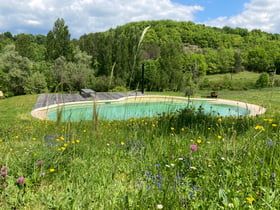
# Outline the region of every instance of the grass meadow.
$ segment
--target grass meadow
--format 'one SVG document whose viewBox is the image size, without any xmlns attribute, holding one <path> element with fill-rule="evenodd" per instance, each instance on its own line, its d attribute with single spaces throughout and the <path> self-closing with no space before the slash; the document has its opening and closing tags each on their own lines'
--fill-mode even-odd
<svg viewBox="0 0 280 210">
<path fill-rule="evenodd" d="M 279 88 L 268 89 L 240 91 L 219 91 L 219 98 L 236 100 L 263 105 L 268 109 L 265 115 L 254 117 L 213 117 L 187 110 L 171 115 L 167 114 L 156 118 L 134 119 L 125 121 L 97 122 L 83 122 L 69 123 L 42 121 L 32 118 L 30 114 L 38 96 L 21 96 L 0 100 L 0 165 L 1 171 L 0 184 L 0 209 L 259 209 L 280 209 L 280 203 L 279 195 L 280 191 L 280 120 L 279 105 L 280 101 Z M 203 97 L 209 95 L 209 91 L 199 91 L 196 97 Z"/>
</svg>

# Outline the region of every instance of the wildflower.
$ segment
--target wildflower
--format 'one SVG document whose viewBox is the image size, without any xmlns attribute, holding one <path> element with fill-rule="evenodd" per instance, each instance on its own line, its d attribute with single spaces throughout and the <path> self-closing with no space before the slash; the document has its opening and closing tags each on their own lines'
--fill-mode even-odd
<svg viewBox="0 0 280 210">
<path fill-rule="evenodd" d="M 67 148 L 64 147 L 59 148 L 63 151 Z"/>
<path fill-rule="evenodd" d="M 222 136 L 220 135 L 217 136 L 218 139 L 222 139 Z"/>
<path fill-rule="evenodd" d="M 157 209 L 163 209 L 163 205 L 162 204 L 158 204 L 157 207 Z"/>
<path fill-rule="evenodd" d="M 33 141 L 36 141 L 36 138 L 32 138 Z"/>
<path fill-rule="evenodd" d="M 255 130 L 260 130 L 264 131 L 265 130 L 264 127 L 260 125 L 256 125 L 255 128 Z"/>
<path fill-rule="evenodd" d="M 272 126 L 273 127 L 277 127 L 277 124 L 273 123 Z"/>
<path fill-rule="evenodd" d="M 202 143 L 202 140 L 201 139 L 197 139 L 197 143 L 200 144 Z"/>
<path fill-rule="evenodd" d="M 6 188 L 7 186 L 6 182 L 5 184 L 4 182 L 2 185 L 3 188 Z"/>
<path fill-rule="evenodd" d="M 181 128 L 181 131 L 184 132 L 185 130 L 185 128 Z"/>
<path fill-rule="evenodd" d="M 193 144 L 191 146 L 190 144 L 190 149 L 194 151 L 196 151 L 198 149 L 197 145 Z"/>
<path fill-rule="evenodd" d="M 122 140 L 121 145 L 125 145 L 125 141 L 124 143 Z"/>
<path fill-rule="evenodd" d="M 248 197 L 246 198 L 249 203 L 252 204 L 253 201 L 255 201 L 255 199 L 251 197 Z"/>
<path fill-rule="evenodd" d="M 43 161 L 38 161 L 37 164 L 39 166 L 41 166 L 43 163 Z"/>
<path fill-rule="evenodd" d="M 45 176 L 45 172 L 43 172 L 40 174 L 42 178 L 43 177 Z"/>
<path fill-rule="evenodd" d="M 182 160 L 181 161 L 185 159 L 181 158 L 178 158 L 178 160 Z"/>
<path fill-rule="evenodd" d="M 173 131 L 176 129 L 173 127 L 170 128 L 172 132 Z"/>
<path fill-rule="evenodd" d="M 55 170 L 56 169 L 52 168 L 49 170 L 51 173 L 55 172 Z"/>
<path fill-rule="evenodd" d="M 76 143 L 80 143 L 80 140 L 76 140 Z"/>
<path fill-rule="evenodd" d="M 156 167 L 160 167 L 160 164 L 155 164 Z"/>
<path fill-rule="evenodd" d="M 23 177 L 19 177 L 17 180 L 18 183 L 20 184 L 24 184 L 25 180 L 25 178 Z"/>
<path fill-rule="evenodd" d="M 222 118 L 218 118 L 218 122 L 222 122 Z"/>
<path fill-rule="evenodd" d="M 194 170 L 198 169 L 196 167 L 192 166 L 191 165 L 190 169 Z"/>
<path fill-rule="evenodd" d="M 221 157 L 222 160 L 225 160 L 225 157 Z"/>
<path fill-rule="evenodd" d="M 15 136 L 16 139 L 20 138 L 18 137 L 20 136 Z"/>
<path fill-rule="evenodd" d="M 88 131 L 84 129 L 83 132 L 86 133 Z"/>
<path fill-rule="evenodd" d="M 6 171 L 2 171 L 1 173 L 2 177 L 6 178 L 5 177 L 7 176 L 7 172 Z"/>
</svg>

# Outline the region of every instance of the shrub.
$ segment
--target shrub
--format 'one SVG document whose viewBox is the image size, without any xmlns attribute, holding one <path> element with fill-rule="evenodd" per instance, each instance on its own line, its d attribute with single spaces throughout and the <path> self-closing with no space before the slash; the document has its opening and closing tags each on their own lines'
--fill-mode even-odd
<svg viewBox="0 0 280 210">
<path fill-rule="evenodd" d="M 269 74 L 266 72 L 265 72 L 261 73 L 261 74 L 256 82 L 255 86 L 258 88 L 262 88 L 267 87 L 270 85 L 270 81 Z"/>
</svg>

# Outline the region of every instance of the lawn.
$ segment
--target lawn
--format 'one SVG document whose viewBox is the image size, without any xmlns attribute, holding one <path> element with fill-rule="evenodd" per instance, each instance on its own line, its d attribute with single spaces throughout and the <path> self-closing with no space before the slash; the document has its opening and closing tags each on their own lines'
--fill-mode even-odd
<svg viewBox="0 0 280 210">
<path fill-rule="evenodd" d="M 102 122 L 85 122 L 69 123 L 42 121 L 31 118 L 30 113 L 36 101 L 37 96 L 23 96 L 0 100 L 0 165 L 1 169 L 0 188 L 0 209 L 188 209 L 280 209 L 280 203 L 278 196 L 280 192 L 280 182 L 279 178 L 280 170 L 279 152 L 280 130 L 280 116 L 277 104 L 280 103 L 279 88 L 270 89 L 239 91 L 219 91 L 219 97 L 227 99 L 238 100 L 265 106 L 268 110 L 265 115 L 256 117 L 231 118 L 211 117 L 188 109 L 174 115 L 166 115 L 155 118 L 135 119 L 124 121 Z M 210 91 L 198 91 L 196 97 L 200 97 L 208 95 Z"/>
</svg>

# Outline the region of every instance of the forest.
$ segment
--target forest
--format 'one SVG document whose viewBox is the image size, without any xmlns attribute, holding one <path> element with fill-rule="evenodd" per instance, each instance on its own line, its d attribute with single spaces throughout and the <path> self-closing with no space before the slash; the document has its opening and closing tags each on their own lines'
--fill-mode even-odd
<svg viewBox="0 0 280 210">
<path fill-rule="evenodd" d="M 75 92 L 83 88 L 90 88 L 100 92 L 107 91 L 115 91 L 138 90 L 141 83 L 141 69 L 143 64 L 145 71 L 144 82 L 146 91 L 183 91 L 191 95 L 194 89 L 200 88 L 212 88 L 208 81 L 203 78 L 207 75 L 224 74 L 224 73 L 233 74 L 244 71 L 259 72 L 264 76 L 276 74 L 280 74 L 280 35 L 269 33 L 256 29 L 250 31 L 244 28 L 233 28 L 229 27 L 217 28 L 191 22 L 180 22 L 169 20 L 133 22 L 102 32 L 84 34 L 78 39 L 71 39 L 70 31 L 63 18 L 58 18 L 54 23 L 53 27 L 46 35 L 20 34 L 14 35 L 9 32 L 0 33 L 0 90 L 8 97 L 16 95 L 35 94 L 50 92 Z M 280 86 L 280 80 L 273 84 Z"/>
</svg>

